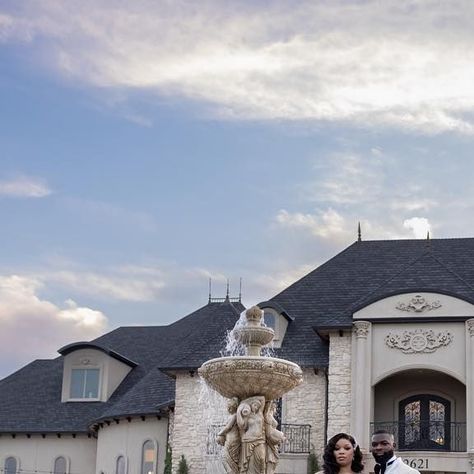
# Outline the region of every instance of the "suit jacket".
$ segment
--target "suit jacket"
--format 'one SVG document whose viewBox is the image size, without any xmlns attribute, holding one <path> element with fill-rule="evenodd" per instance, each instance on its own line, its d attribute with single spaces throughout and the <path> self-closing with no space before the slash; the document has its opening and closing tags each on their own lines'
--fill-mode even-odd
<svg viewBox="0 0 474 474">
<path fill-rule="evenodd" d="M 395 460 L 389 465 L 387 467 L 385 471 L 385 474 L 420 474 L 420 472 L 404 463 L 402 459 L 398 457 L 395 456 Z"/>
</svg>

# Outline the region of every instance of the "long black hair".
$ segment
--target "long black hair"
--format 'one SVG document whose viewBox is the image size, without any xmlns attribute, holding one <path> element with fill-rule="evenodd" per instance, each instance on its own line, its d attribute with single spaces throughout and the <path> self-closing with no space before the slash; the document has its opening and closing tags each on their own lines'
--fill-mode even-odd
<svg viewBox="0 0 474 474">
<path fill-rule="evenodd" d="M 323 457 L 323 470 L 325 474 L 338 474 L 340 467 L 336 460 L 334 453 L 337 442 L 341 439 L 346 439 L 351 443 L 354 449 L 354 457 L 351 464 L 352 472 L 359 473 L 363 470 L 364 466 L 362 463 L 362 454 L 359 447 L 352 436 L 345 433 L 338 433 L 328 441 L 325 447 Z"/>
</svg>

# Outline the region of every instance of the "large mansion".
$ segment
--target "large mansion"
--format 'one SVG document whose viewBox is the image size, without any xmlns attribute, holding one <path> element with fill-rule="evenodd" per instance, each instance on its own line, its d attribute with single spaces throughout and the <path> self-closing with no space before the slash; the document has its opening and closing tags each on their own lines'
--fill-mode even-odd
<svg viewBox="0 0 474 474">
<path fill-rule="evenodd" d="M 306 474 L 309 455 L 321 455 L 326 439 L 341 430 L 353 434 L 367 455 L 371 430 L 385 428 L 394 433 L 402 459 L 424 473 L 472 473 L 474 464 L 474 239 L 470 238 L 418 240 L 358 241 L 260 306 L 264 311 L 266 324 L 275 328 L 274 354 L 301 365 L 304 383 L 278 401 L 280 429 L 286 434 L 278 469 L 279 474 Z M 51 360 L 36 360 L 0 381 L 0 472 L 7 474 L 27 473 L 82 474 L 164 474 L 167 455 L 172 457 L 174 473 L 183 455 L 192 474 L 223 473 L 218 461 L 220 452 L 214 438 L 225 419 L 224 402 L 203 400 L 203 388 L 197 370 L 204 361 L 221 355 L 226 334 L 234 325 L 245 308 L 239 300 L 226 298 L 219 301 L 210 300 L 206 305 L 169 326 L 121 327 L 92 341 L 71 343 L 59 349 L 59 356 Z M 367 456 L 367 472 L 373 467 Z"/>
</svg>

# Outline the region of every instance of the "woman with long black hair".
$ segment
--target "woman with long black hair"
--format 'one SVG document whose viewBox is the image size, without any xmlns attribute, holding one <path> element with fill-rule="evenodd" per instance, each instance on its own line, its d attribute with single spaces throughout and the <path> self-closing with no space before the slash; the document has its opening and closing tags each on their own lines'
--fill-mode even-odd
<svg viewBox="0 0 474 474">
<path fill-rule="evenodd" d="M 325 474 L 357 474 L 363 471 L 364 466 L 362 463 L 362 454 L 355 440 L 351 435 L 344 433 L 338 433 L 329 440 L 325 447 L 323 457 L 323 468 L 322 472 Z"/>
</svg>

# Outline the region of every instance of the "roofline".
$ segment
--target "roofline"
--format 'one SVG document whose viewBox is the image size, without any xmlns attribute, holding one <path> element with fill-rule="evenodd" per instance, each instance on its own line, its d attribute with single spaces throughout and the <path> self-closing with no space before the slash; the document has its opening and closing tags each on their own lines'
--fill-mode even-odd
<svg viewBox="0 0 474 474">
<path fill-rule="evenodd" d="M 404 317 L 386 317 L 366 318 L 362 317 L 358 318 L 354 318 L 354 321 L 367 321 L 371 323 L 417 323 L 425 322 L 433 323 L 464 322 L 472 318 L 472 316 L 438 316 L 412 317 L 406 316 Z"/>
<path fill-rule="evenodd" d="M 328 341 L 329 339 L 329 333 L 337 331 L 341 332 L 345 330 L 352 330 L 353 327 L 351 323 L 351 325 L 346 324 L 345 324 L 338 325 L 327 325 L 313 326 L 312 328 L 320 338 L 324 341 Z"/>
<path fill-rule="evenodd" d="M 371 242 L 388 242 L 421 241 L 430 242 L 435 241 L 458 240 L 474 240 L 474 237 L 452 237 L 432 238 L 430 234 L 429 241 L 426 237 L 418 238 L 411 238 L 389 239 L 363 239 L 359 241 L 355 241 L 355 243 L 360 242 L 364 243 Z"/>
<path fill-rule="evenodd" d="M 271 301 L 264 301 L 257 304 L 257 305 L 262 311 L 266 308 L 274 309 L 276 312 L 283 316 L 290 322 L 294 321 L 294 317 L 291 316 L 279 303 Z"/>
<path fill-rule="evenodd" d="M 18 435 L 16 434 L 25 435 L 44 435 L 51 434 L 72 435 L 76 435 L 81 434 L 88 435 L 92 435 L 92 432 L 89 430 L 53 430 L 49 429 L 37 430 L 38 429 L 30 430 L 6 430 L 0 429 L 0 435 Z"/>
<path fill-rule="evenodd" d="M 197 375 L 197 372 L 200 366 L 177 366 L 175 367 L 158 367 L 158 369 L 170 377 L 174 379 L 176 375 L 172 372 L 174 371 L 189 371 L 191 376 Z"/>
<path fill-rule="evenodd" d="M 163 408 L 170 406 L 174 406 L 174 398 L 171 402 L 158 405 L 153 411 L 147 411 L 131 413 L 127 413 L 114 415 L 105 416 L 95 419 L 88 424 L 92 430 L 95 425 L 109 421 L 123 420 L 124 419 L 151 416 L 155 417 L 160 416 L 160 417 L 165 415 L 163 412 Z"/>
<path fill-rule="evenodd" d="M 92 342 L 82 341 L 69 344 L 58 349 L 58 353 L 59 353 L 63 356 L 80 349 L 93 349 L 101 351 L 114 358 L 128 365 L 133 368 L 139 365 L 139 364 L 112 350 L 105 346 Z"/>
<path fill-rule="evenodd" d="M 354 313 L 372 304 L 392 296 L 409 294 L 412 293 L 435 293 L 453 297 L 459 299 L 468 303 L 474 305 L 474 297 L 470 299 L 464 296 L 461 296 L 452 291 L 431 287 L 417 287 L 419 288 L 408 290 L 395 290 L 389 291 L 381 296 L 377 296 L 366 300 L 357 304 L 350 309 L 351 313 Z"/>
</svg>

